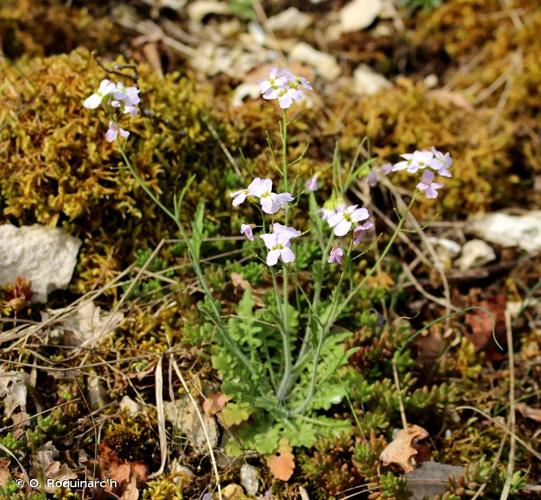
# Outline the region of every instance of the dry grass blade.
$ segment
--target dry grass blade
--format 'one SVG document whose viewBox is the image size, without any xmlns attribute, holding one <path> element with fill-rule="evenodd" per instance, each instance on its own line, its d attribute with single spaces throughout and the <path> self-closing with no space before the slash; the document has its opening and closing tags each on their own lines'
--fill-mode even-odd
<svg viewBox="0 0 541 500">
<path fill-rule="evenodd" d="M 539 460 L 541 460 L 541 454 L 534 449 L 526 442 L 522 438 L 518 437 L 515 433 L 510 430 L 506 426 L 495 419 L 485 412 L 475 407 L 466 405 L 456 407 L 456 411 L 465 410 L 473 411 L 478 413 L 495 425 L 499 427 L 512 437 L 522 446 L 530 453 Z"/>
<path fill-rule="evenodd" d="M 510 492 L 513 476 L 516 441 L 515 436 L 515 422 L 516 418 L 515 411 L 515 382 L 514 361 L 513 338 L 512 333 L 511 318 L 509 310 L 505 310 L 505 318 L 507 337 L 508 350 L 509 368 L 509 396 L 510 404 L 508 424 L 510 429 L 510 447 L 506 480 L 499 500 L 507 500 Z"/>
<path fill-rule="evenodd" d="M 204 420 L 198 405 L 189 389 L 189 388 L 182 374 L 174 357 L 172 354 L 169 358 L 170 363 L 172 363 L 173 368 L 189 398 L 194 407 L 194 409 L 199 420 L 204 433 L 208 448 L 213 471 L 215 475 L 219 499 L 223 500 L 223 498 L 220 481 L 220 477 L 214 452 L 208 431 L 205 424 Z"/>
<path fill-rule="evenodd" d="M 159 470 L 150 475 L 149 478 L 157 477 L 162 474 L 165 468 L 165 464 L 167 459 L 167 440 L 165 424 L 165 416 L 163 396 L 163 357 L 160 357 L 155 370 L 155 386 L 156 402 L 158 423 L 160 447 L 160 451 L 161 461 Z"/>
</svg>

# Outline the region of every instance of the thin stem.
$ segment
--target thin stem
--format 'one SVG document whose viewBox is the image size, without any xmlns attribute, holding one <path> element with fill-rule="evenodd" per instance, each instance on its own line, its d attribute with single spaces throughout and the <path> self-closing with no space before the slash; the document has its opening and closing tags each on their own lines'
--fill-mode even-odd
<svg viewBox="0 0 541 500">
<path fill-rule="evenodd" d="M 321 266 L 323 275 L 320 278 L 315 284 L 312 305 L 311 309 L 312 309 L 314 315 L 316 315 L 318 311 L 321 294 L 323 278 L 324 278 L 324 267 L 328 258 L 329 252 L 332 245 L 333 239 L 329 238 L 322 255 Z M 309 318 L 307 324 L 301 348 L 294 368 L 297 369 L 303 364 L 305 352 L 308 346 L 311 330 L 311 318 Z"/>
<path fill-rule="evenodd" d="M 125 163 L 135 180 L 156 205 L 169 217 L 174 221 L 178 229 L 182 239 L 187 246 L 190 262 L 198 280 L 205 294 L 209 298 L 209 302 L 211 309 L 209 318 L 216 328 L 218 333 L 229 350 L 234 354 L 250 373 L 254 378 L 256 373 L 247 357 L 242 352 L 228 334 L 222 323 L 220 313 L 203 273 L 198 261 L 193 250 L 192 241 L 188 238 L 178 217 L 165 206 L 148 187 L 142 178 L 137 174 L 124 150 L 125 143 L 119 145 L 121 155 Z"/>
<path fill-rule="evenodd" d="M 330 329 L 345 308 L 363 286 L 368 278 L 374 273 L 383 259 L 388 253 L 397 237 L 398 233 L 404 225 L 408 214 L 416 198 L 417 190 L 412 197 L 404 215 L 401 215 L 399 222 L 394 232 L 382 253 L 375 263 L 359 283 L 348 295 L 345 300 L 338 304 L 338 299 L 339 295 L 337 292 L 331 306 L 331 310 L 326 320 L 319 339 L 314 358 L 314 365 L 310 382 L 310 388 L 307 397 L 301 406 L 295 409 L 292 413 L 295 415 L 301 414 L 309 405 L 312 400 L 315 390 L 317 364 L 323 343 Z M 335 290 L 339 291 L 344 277 L 344 272 L 342 272 L 337 286 Z M 336 311 L 334 311 L 335 305 L 337 305 Z"/>
<path fill-rule="evenodd" d="M 284 401 L 291 387 L 293 366 L 292 368 L 291 344 L 289 335 L 288 314 L 289 303 L 288 284 L 288 272 L 287 265 L 283 264 L 283 298 L 282 317 L 283 323 L 284 371 L 276 395 L 279 402 Z M 288 125 L 286 111 L 282 112 L 282 125 L 281 129 L 282 135 L 282 174 L 285 191 L 288 191 L 288 178 L 287 135 L 287 127 Z M 285 223 L 287 226 L 289 212 L 287 205 L 285 208 Z"/>
</svg>

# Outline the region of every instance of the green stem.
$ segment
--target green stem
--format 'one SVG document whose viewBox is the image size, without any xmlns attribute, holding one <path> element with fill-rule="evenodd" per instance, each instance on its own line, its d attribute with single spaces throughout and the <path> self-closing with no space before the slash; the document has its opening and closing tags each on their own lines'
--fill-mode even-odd
<svg viewBox="0 0 541 500">
<path fill-rule="evenodd" d="M 333 242 L 333 238 L 330 237 L 323 252 L 321 262 L 321 266 L 323 274 L 320 280 L 317 281 L 315 285 L 311 311 L 313 315 L 318 314 L 319 303 L 320 301 L 323 282 L 325 265 L 328 259 L 329 252 Z M 307 324 L 304 337 L 301 346 L 297 360 L 294 366 L 294 369 L 298 369 L 304 362 L 305 352 L 308 346 L 311 332 L 311 318 L 309 318 Z"/>
<path fill-rule="evenodd" d="M 319 339 L 314 358 L 313 368 L 308 395 L 304 402 L 291 413 L 294 415 L 302 414 L 312 401 L 315 392 L 315 388 L 317 371 L 317 365 L 323 343 L 330 329 L 345 308 L 364 285 L 367 279 L 373 274 L 390 250 L 405 222 L 408 214 L 416 198 L 417 192 L 416 190 L 405 212 L 401 217 L 397 226 L 382 253 L 370 270 L 366 274 L 357 286 L 353 288 L 344 301 L 338 304 L 339 293 L 336 294 L 336 298 L 331 305 L 331 310 L 323 328 Z M 342 271 L 336 290 L 340 290 L 344 275 Z M 336 304 L 337 306 L 336 311 L 333 311 Z"/>
<path fill-rule="evenodd" d="M 222 323 L 220 313 L 200 266 L 194 254 L 192 244 L 185 232 L 179 219 L 164 205 L 148 187 L 142 178 L 137 174 L 124 150 L 124 145 L 119 145 L 120 153 L 131 174 L 139 185 L 157 206 L 169 217 L 174 221 L 184 242 L 187 246 L 190 262 L 198 280 L 205 294 L 208 298 L 212 310 L 209 316 L 212 322 L 215 326 L 222 340 L 230 351 L 234 354 L 250 373 L 254 378 L 256 373 L 247 357 L 243 354 L 235 343 L 229 336 Z"/>
<path fill-rule="evenodd" d="M 284 401 L 292 385 L 292 373 L 293 369 L 292 365 L 291 344 L 289 335 L 288 314 L 289 303 L 288 290 L 288 272 L 287 265 L 283 264 L 283 301 L 282 314 L 283 326 L 284 370 L 276 395 L 279 402 Z M 282 125 L 281 129 L 282 135 L 282 174 L 285 191 L 288 191 L 288 168 L 287 145 L 288 138 L 287 131 L 288 122 L 285 110 L 282 114 Z M 289 213 L 287 205 L 285 208 L 285 225 L 287 226 Z"/>
</svg>

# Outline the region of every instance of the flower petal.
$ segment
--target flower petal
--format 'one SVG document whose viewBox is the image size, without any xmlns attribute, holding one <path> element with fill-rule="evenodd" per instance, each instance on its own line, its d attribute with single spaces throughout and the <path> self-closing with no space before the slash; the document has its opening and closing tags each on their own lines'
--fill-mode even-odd
<svg viewBox="0 0 541 500">
<path fill-rule="evenodd" d="M 286 263 L 294 262 L 296 257 L 294 253 L 289 247 L 286 247 L 280 250 L 280 257 L 283 262 Z"/>
<path fill-rule="evenodd" d="M 352 224 L 351 222 L 346 220 L 343 220 L 337 224 L 334 228 L 334 234 L 339 237 L 343 236 L 347 234 L 351 228 Z"/>
<path fill-rule="evenodd" d="M 102 100 L 102 96 L 96 93 L 95 93 L 90 96 L 84 100 L 83 105 L 85 108 L 90 109 L 96 109 L 101 104 Z"/>
<path fill-rule="evenodd" d="M 277 263 L 278 259 L 280 256 L 280 250 L 271 250 L 267 255 L 266 261 L 267 265 L 272 266 L 273 266 Z"/>
</svg>

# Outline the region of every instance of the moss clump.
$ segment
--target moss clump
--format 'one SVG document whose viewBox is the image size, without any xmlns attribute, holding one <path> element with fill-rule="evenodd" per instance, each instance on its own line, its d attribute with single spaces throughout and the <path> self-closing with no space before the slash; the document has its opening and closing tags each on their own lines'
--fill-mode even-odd
<svg viewBox="0 0 541 500">
<path fill-rule="evenodd" d="M 119 459 L 132 462 L 141 461 L 149 465 L 153 465 L 153 462 L 158 463 L 159 459 L 157 455 L 157 442 L 148 421 L 145 416 L 128 417 L 121 415 L 119 423 L 111 424 L 105 433 L 103 441 L 105 445 L 109 447 Z"/>
<path fill-rule="evenodd" d="M 495 129 L 490 128 L 491 113 L 469 110 L 428 91 L 422 86 L 414 85 L 410 80 L 402 80 L 400 86 L 375 96 L 364 99 L 347 111 L 343 119 L 347 126 L 347 132 L 340 142 L 342 149 L 351 154 L 357 147 L 359 138 L 366 136 L 370 141 L 373 152 L 382 163 L 388 161 L 395 162 L 402 153 L 434 146 L 444 151 L 449 151 L 454 159 L 453 178 L 447 181 L 442 202 L 438 199 L 438 207 L 456 216 L 460 214 L 482 209 L 507 198 L 509 191 L 521 183 L 514 175 L 512 151 L 513 137 L 511 124 L 505 121 L 499 123 Z M 411 180 L 404 176 L 404 183 L 409 182 L 412 188 Z M 394 181 L 398 182 L 398 176 L 393 176 Z M 428 202 L 419 200 L 427 206 Z"/>
<path fill-rule="evenodd" d="M 162 238 L 174 235 L 174 229 L 138 186 L 124 166 L 117 148 L 105 141 L 106 119 L 100 112 L 83 109 L 82 102 L 106 75 L 96 64 L 87 50 L 79 49 L 69 54 L 20 61 L 17 69 L 5 66 L 7 78 L 0 88 L 0 136 L 2 169 L 0 173 L 1 218 L 19 225 L 37 223 L 62 227 L 83 239 L 75 285 L 75 290 L 82 291 L 110 280 L 118 270 L 133 262 L 135 250 L 155 244 Z M 174 189 L 180 190 L 187 178 L 196 173 L 197 179 L 186 201 L 187 212 L 201 196 L 219 208 L 223 195 L 223 154 L 206 125 L 212 119 L 207 104 L 211 95 L 204 89 L 196 90 L 188 79 L 173 73 L 162 79 L 144 65 L 139 70 L 143 103 L 158 119 L 141 116 L 128 123 L 132 134 L 126 151 L 139 174 L 166 204 L 170 203 Z M 220 126 L 214 125 L 222 136 Z"/>
<path fill-rule="evenodd" d="M 86 7 L 82 8 L 66 5 L 58 0 L 49 1 L 31 0 L 5 0 L 0 5 L 0 41 L 4 55 L 13 59 L 25 55 L 39 56 L 71 51 L 79 46 L 84 46 L 91 50 L 102 51 L 119 43 L 122 35 L 114 26 L 109 18 L 96 15 L 100 9 L 94 9 L 91 13 Z"/>
</svg>

